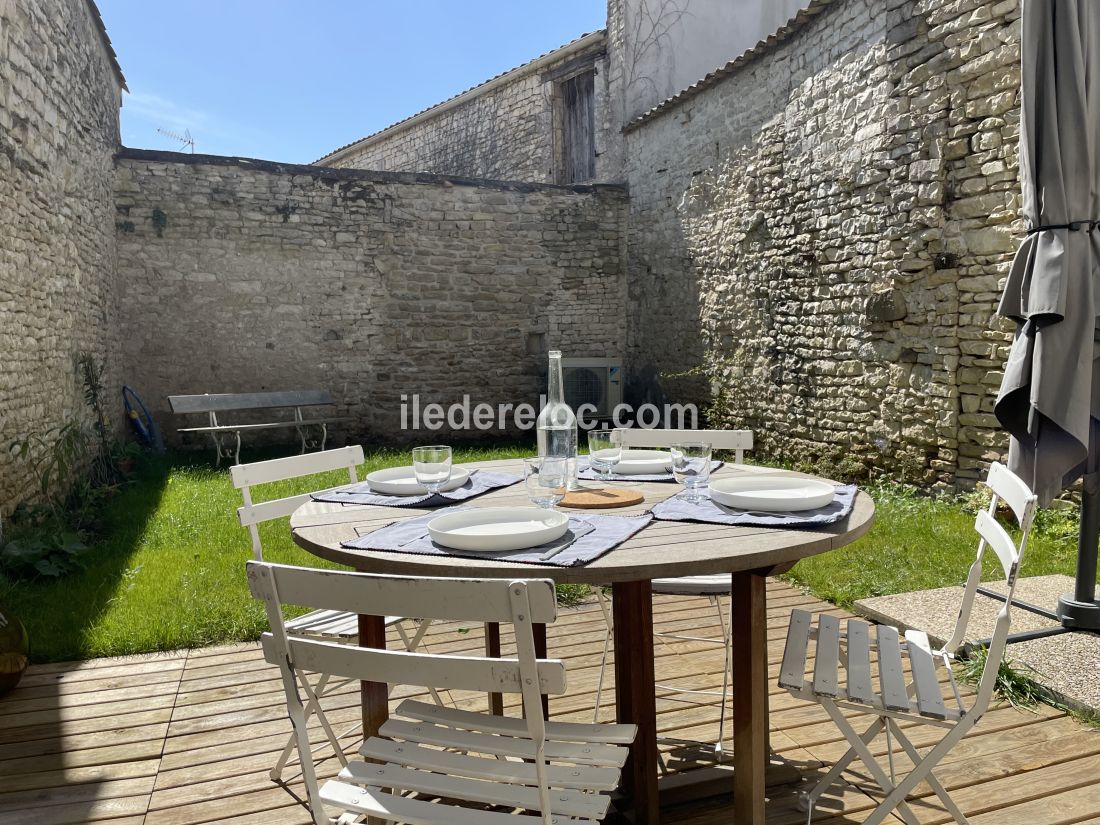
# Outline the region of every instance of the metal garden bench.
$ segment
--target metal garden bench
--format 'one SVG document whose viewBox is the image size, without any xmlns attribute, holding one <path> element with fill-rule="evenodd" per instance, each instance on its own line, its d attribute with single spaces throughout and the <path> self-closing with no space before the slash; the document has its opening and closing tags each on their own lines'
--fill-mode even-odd
<svg viewBox="0 0 1100 825">
<path fill-rule="evenodd" d="M 234 457 L 234 464 L 239 464 L 241 433 L 245 431 L 294 427 L 299 435 L 303 453 L 312 445 L 323 451 L 327 440 L 327 424 L 353 420 L 348 417 L 328 417 L 304 418 L 302 411 L 303 407 L 330 406 L 336 403 L 332 394 L 325 390 L 305 390 L 249 393 L 233 393 L 169 396 L 169 402 L 174 414 L 208 413 L 209 418 L 206 426 L 178 428 L 179 433 L 204 432 L 210 434 L 216 448 L 218 466 L 223 457 Z M 293 409 L 293 418 L 256 423 L 221 423 L 217 414 L 249 410 L 280 410 Z M 231 433 L 235 438 L 235 449 L 231 452 L 226 439 Z M 320 437 L 309 437 L 318 431 Z"/>
</svg>

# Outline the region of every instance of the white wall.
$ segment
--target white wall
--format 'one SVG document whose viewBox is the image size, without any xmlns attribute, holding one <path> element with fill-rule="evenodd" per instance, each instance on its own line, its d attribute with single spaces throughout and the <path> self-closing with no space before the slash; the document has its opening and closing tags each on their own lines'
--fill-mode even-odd
<svg viewBox="0 0 1100 825">
<path fill-rule="evenodd" d="M 625 86 L 624 117 L 627 121 L 699 80 L 776 31 L 802 8 L 809 4 L 809 0 L 610 0 L 610 6 L 619 5 L 622 13 L 623 67 Z"/>
</svg>

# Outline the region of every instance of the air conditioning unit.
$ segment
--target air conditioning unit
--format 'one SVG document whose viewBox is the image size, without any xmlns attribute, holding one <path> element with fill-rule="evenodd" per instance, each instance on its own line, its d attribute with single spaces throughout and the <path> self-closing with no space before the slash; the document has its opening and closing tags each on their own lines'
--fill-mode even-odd
<svg viewBox="0 0 1100 825">
<path fill-rule="evenodd" d="M 589 417 L 610 418 L 616 406 L 622 402 L 621 376 L 622 372 L 621 360 L 612 358 L 573 358 L 563 357 L 562 362 L 565 400 L 575 412 L 584 404 L 592 404 L 597 409 L 594 414 L 589 411 Z"/>
</svg>

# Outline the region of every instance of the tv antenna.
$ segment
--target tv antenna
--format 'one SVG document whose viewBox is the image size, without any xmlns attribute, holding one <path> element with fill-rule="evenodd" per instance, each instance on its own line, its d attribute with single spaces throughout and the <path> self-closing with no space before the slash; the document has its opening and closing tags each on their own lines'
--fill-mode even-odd
<svg viewBox="0 0 1100 825">
<path fill-rule="evenodd" d="M 180 142 L 180 149 L 190 147 L 190 153 L 194 155 L 195 142 L 189 131 L 185 129 L 182 135 L 176 132 L 161 128 L 156 128 L 158 133 L 169 138 Z"/>
</svg>

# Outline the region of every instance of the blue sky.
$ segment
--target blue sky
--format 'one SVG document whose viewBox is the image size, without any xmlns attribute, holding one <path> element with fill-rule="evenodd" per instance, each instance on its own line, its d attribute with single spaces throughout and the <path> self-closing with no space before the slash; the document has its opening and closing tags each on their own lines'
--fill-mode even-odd
<svg viewBox="0 0 1100 825">
<path fill-rule="evenodd" d="M 180 143 L 157 133 L 157 128 L 192 134 L 198 152 L 308 163 L 340 146 L 379 129 L 604 25 L 606 0 L 298 0 L 97 0 L 131 92 L 123 97 L 121 137 L 125 146 L 177 150 Z"/>
</svg>

